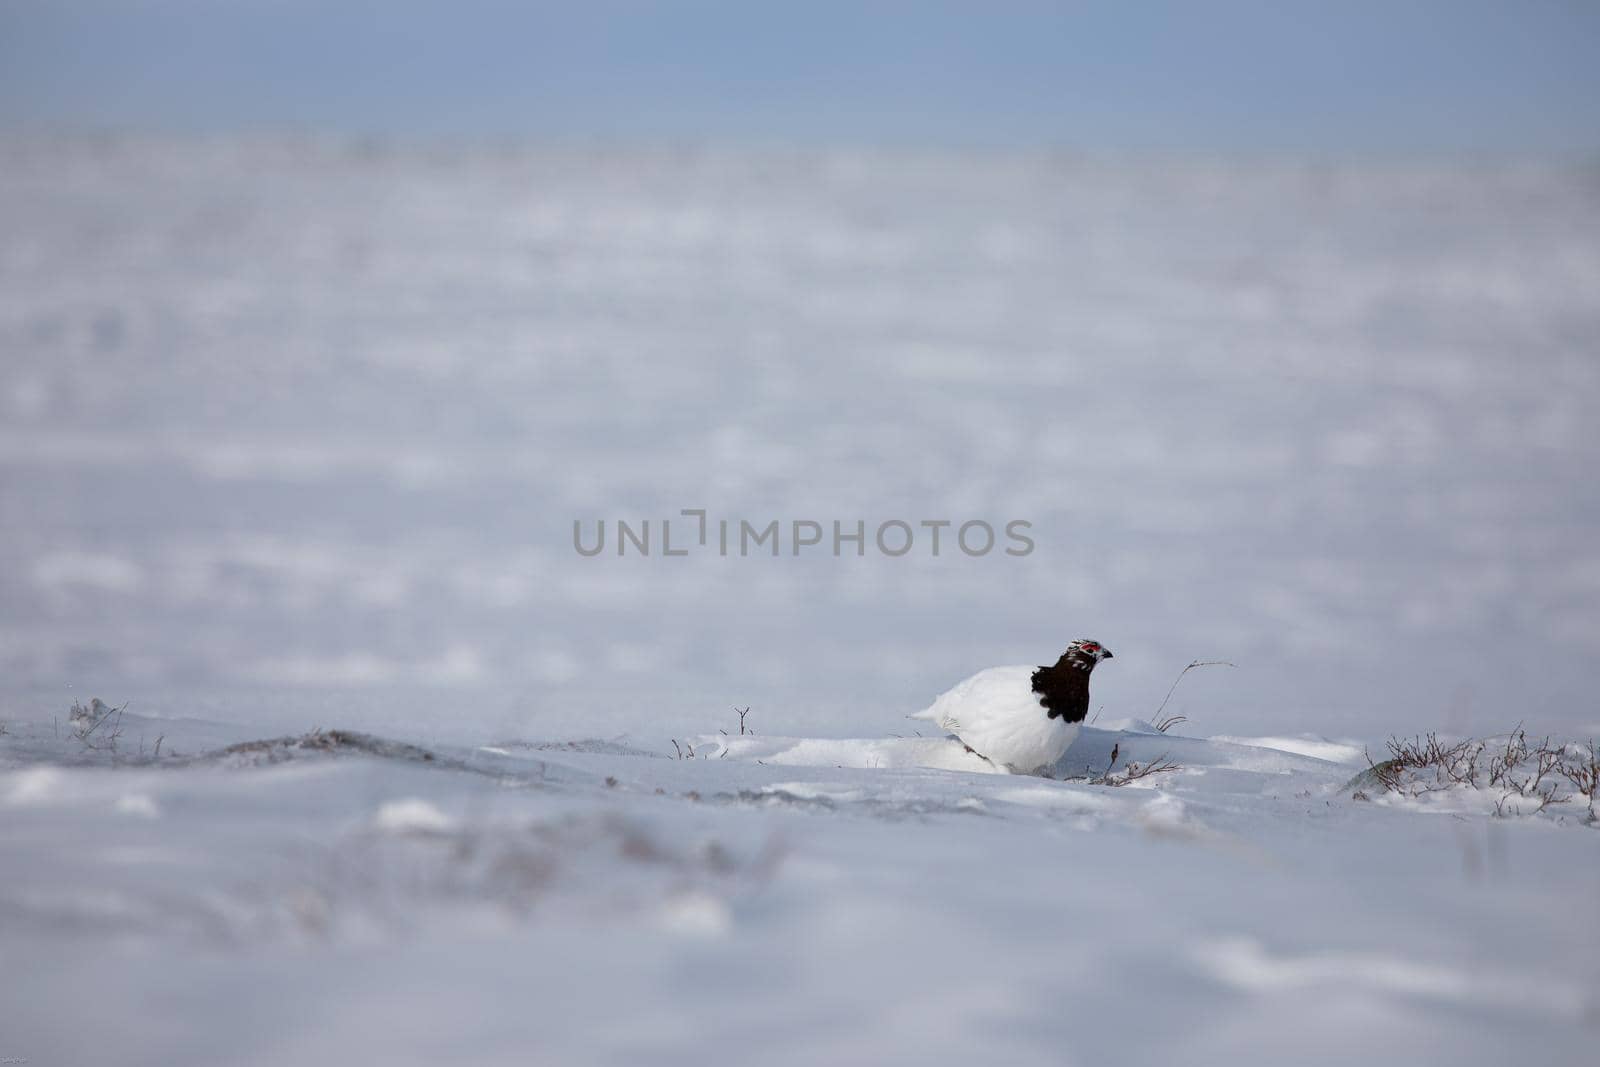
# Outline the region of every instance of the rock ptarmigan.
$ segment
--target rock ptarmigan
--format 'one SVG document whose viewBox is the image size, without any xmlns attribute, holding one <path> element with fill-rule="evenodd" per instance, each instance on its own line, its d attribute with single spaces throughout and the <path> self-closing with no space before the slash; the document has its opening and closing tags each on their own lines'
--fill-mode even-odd
<svg viewBox="0 0 1600 1067">
<path fill-rule="evenodd" d="M 1015 773 L 1038 773 L 1055 764 L 1075 739 L 1089 708 L 1089 676 L 1099 661 L 1113 658 L 1111 651 L 1095 640 L 1081 639 L 1071 642 L 1053 667 L 1003 666 L 979 671 L 938 697 L 930 707 L 909 717 L 932 722 L 959 738 L 967 748 L 996 767 Z"/>
</svg>

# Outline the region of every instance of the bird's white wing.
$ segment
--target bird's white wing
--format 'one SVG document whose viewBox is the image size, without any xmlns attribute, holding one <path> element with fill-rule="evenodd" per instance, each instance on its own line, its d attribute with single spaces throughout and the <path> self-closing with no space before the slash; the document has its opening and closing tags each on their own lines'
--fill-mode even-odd
<svg viewBox="0 0 1600 1067">
<path fill-rule="evenodd" d="M 966 724 L 971 725 L 997 712 L 1003 714 L 1015 712 L 1019 701 L 1030 699 L 1032 673 L 1036 668 L 1029 666 L 1004 666 L 983 670 L 958 683 L 940 696 L 927 708 L 909 717 L 929 721 L 952 733 L 960 733 Z"/>
</svg>

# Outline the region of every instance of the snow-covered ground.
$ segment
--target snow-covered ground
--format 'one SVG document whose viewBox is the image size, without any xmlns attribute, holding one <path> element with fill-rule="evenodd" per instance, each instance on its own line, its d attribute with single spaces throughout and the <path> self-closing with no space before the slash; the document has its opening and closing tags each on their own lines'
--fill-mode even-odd
<svg viewBox="0 0 1600 1067">
<path fill-rule="evenodd" d="M 800 740 L 717 733 L 664 746 L 638 738 L 540 743 L 501 737 L 476 747 L 429 747 L 337 730 L 278 740 L 215 724 L 126 714 L 80 742 L 66 718 L 11 724 L 0 740 L 0 945 L 4 945 L 5 1053 L 38 1062 L 205 1063 L 483 1062 L 1020 1063 L 1457 1062 L 1583 1061 L 1600 1035 L 1600 838 L 1577 801 L 1522 818 L 1495 819 L 1472 802 L 1356 801 L 1347 783 L 1366 766 L 1357 749 L 1315 738 L 1209 739 L 1157 733 L 1139 721 L 1086 728 L 1056 770 L 1062 776 L 1098 773 L 1168 757 L 1179 769 L 1119 787 L 990 773 L 949 739 Z"/>
<path fill-rule="evenodd" d="M 1411 797 L 1349 784 L 1392 733 L 1600 735 L 1600 359 L 1600 184 L 1586 167 L 1111 161 L 1066 156 L 396 145 L 287 139 L 11 138 L 0 140 L 0 1055 L 34 1063 L 667 1062 L 1582 1062 L 1600 1035 L 1600 839 L 1576 800 L 1500 819 L 1491 793 L 1459 786 Z M 735 521 L 1029 520 L 1031 555 L 845 556 L 584 558 L 572 549 L 572 522 L 675 518 L 684 507 Z M 950 741 L 914 735 L 904 716 L 980 667 L 1053 661 L 1074 637 L 1103 640 L 1117 656 L 1094 675 L 1094 716 L 1051 779 L 993 775 Z M 128 709 L 84 739 L 66 709 L 94 695 Z M 1166 735 L 1148 727 L 1180 667 L 1195 659 L 1237 663 L 1189 674 L 1163 713 L 1187 717 Z M 1066 778 L 1102 773 L 1167 757 L 1180 768 L 1119 787 Z"/>
</svg>

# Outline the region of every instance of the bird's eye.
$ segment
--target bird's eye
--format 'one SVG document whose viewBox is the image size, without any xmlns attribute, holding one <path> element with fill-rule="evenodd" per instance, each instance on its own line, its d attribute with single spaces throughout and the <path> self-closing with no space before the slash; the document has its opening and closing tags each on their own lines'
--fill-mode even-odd
<svg viewBox="0 0 1600 1067">
<path fill-rule="evenodd" d="M 1099 650 L 1099 645 L 1092 643 L 1082 645 L 1083 651 L 1094 652 Z"/>
</svg>

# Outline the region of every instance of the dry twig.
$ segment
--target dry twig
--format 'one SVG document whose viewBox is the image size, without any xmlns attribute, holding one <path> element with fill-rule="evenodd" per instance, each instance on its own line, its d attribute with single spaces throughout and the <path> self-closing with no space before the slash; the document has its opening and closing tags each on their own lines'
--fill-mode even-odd
<svg viewBox="0 0 1600 1067">
<path fill-rule="evenodd" d="M 1153 720 L 1157 722 L 1157 730 L 1164 732 L 1177 722 L 1186 721 L 1185 717 L 1179 716 L 1169 719 L 1162 725 L 1161 715 L 1182 679 L 1189 671 L 1197 668 L 1211 666 L 1226 666 L 1235 669 L 1237 665 L 1229 661 L 1192 661 L 1179 672 L 1162 703 L 1153 716 Z"/>
</svg>

